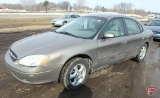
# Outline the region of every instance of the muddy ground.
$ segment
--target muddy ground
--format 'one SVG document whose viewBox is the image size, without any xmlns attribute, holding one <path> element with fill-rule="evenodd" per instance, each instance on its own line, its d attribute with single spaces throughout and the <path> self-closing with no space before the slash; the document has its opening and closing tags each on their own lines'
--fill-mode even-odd
<svg viewBox="0 0 160 98">
<path fill-rule="evenodd" d="M 4 58 L 5 53 L 12 43 L 16 41 L 25 37 L 30 36 L 34 34 L 41 33 L 45 31 L 49 31 L 52 29 L 47 29 L 43 30 L 37 30 L 20 32 L 14 33 L 10 33 L 0 34 L 0 97 L 3 98 L 160 98 L 160 42 L 158 41 L 154 41 L 149 50 L 146 58 L 145 61 L 144 61 L 140 63 L 130 60 L 124 62 L 119 64 L 117 64 L 106 69 L 93 73 L 89 78 L 83 87 L 77 90 L 73 91 L 68 91 L 59 83 L 55 84 L 51 83 L 39 85 L 29 85 L 21 82 L 14 78 L 7 69 L 5 65 Z M 149 86 L 156 86 L 157 88 L 156 92 L 155 93 L 152 97 L 148 96 L 148 95 L 145 88 Z"/>
</svg>

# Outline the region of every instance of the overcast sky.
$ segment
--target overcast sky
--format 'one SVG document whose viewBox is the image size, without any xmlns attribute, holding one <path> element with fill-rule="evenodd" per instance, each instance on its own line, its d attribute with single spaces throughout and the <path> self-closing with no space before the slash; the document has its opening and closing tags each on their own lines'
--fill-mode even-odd
<svg viewBox="0 0 160 98">
<path fill-rule="evenodd" d="M 107 7 L 105 8 L 109 8 L 113 7 L 114 4 L 117 4 L 121 2 L 125 2 L 134 4 L 134 8 L 141 9 L 145 9 L 143 10 L 154 12 L 159 12 L 160 14 L 160 0 L 98 0 L 99 1 L 99 5 L 102 6 Z M 86 0 L 86 5 L 93 8 L 97 4 L 97 0 L 90 0 Z M 20 3 L 20 0 L 0 0 L 0 3 L 12 3 L 12 4 L 16 3 Z M 47 0 L 50 2 L 54 2 L 56 3 L 60 1 L 64 1 L 62 0 Z M 70 1 L 72 4 L 76 2 L 76 0 L 67 0 L 65 1 Z M 36 0 L 38 4 L 38 2 L 43 2 L 46 0 Z"/>
</svg>

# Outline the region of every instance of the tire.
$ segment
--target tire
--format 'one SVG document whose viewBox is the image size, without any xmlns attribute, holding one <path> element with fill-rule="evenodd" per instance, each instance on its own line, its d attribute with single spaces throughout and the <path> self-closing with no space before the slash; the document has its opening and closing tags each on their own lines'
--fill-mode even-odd
<svg viewBox="0 0 160 98">
<path fill-rule="evenodd" d="M 144 44 L 141 48 L 139 53 L 134 59 L 138 62 L 139 62 L 143 61 L 146 55 L 148 48 L 147 44 Z"/>
<path fill-rule="evenodd" d="M 80 88 L 85 82 L 88 77 L 89 69 L 89 65 L 85 59 L 79 58 L 74 58 L 72 59 L 65 64 L 61 72 L 60 77 L 60 81 L 64 87 L 65 87 L 69 90 L 72 90 Z"/>
<path fill-rule="evenodd" d="M 63 25 L 67 24 L 66 20 L 65 22 L 64 20 Z"/>
</svg>

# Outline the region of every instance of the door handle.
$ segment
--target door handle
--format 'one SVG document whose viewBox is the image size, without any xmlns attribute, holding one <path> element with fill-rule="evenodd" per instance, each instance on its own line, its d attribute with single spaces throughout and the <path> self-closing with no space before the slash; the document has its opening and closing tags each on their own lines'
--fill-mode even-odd
<svg viewBox="0 0 160 98">
<path fill-rule="evenodd" d="M 145 37 L 141 37 L 142 41 L 144 38 Z"/>
<path fill-rule="evenodd" d="M 122 41 L 121 44 L 125 44 L 129 41 Z"/>
</svg>

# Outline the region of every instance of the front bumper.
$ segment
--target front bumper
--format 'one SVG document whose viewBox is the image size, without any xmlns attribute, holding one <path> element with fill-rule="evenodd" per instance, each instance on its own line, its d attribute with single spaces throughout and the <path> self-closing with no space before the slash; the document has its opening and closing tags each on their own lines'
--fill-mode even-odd
<svg viewBox="0 0 160 98">
<path fill-rule="evenodd" d="M 52 22 L 50 23 L 54 26 L 62 26 L 63 25 L 63 21 L 62 23 L 60 22 L 56 23 L 58 22 Z"/>
<path fill-rule="evenodd" d="M 7 52 L 5 56 L 5 60 L 7 68 L 8 68 L 13 76 L 19 80 L 26 83 L 31 84 L 40 84 L 50 82 L 57 82 L 59 77 L 59 76 L 62 66 L 55 66 L 45 67 L 41 66 L 35 67 L 28 67 L 17 64 L 15 62 L 14 63 L 10 57 L 9 53 Z"/>
</svg>

